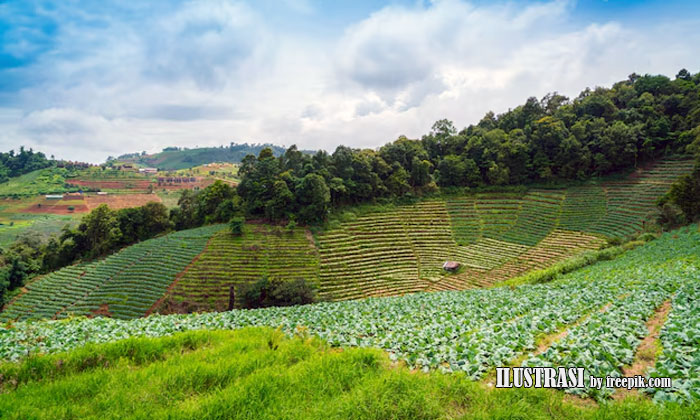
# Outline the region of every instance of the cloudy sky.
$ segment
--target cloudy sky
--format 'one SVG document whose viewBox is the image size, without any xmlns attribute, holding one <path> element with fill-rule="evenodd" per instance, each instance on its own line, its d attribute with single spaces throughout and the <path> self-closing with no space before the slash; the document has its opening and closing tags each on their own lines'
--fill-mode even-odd
<svg viewBox="0 0 700 420">
<path fill-rule="evenodd" d="M 167 146 L 201 146 L 245 142 L 266 142 L 332 151 L 339 144 L 373 148 L 402 135 L 421 137 L 437 119 L 450 118 L 459 128 L 478 121 L 487 111 L 504 112 L 532 96 L 540 97 L 554 90 L 572 97 L 587 86 L 608 86 L 633 72 L 675 75 L 680 68 L 700 72 L 700 7 L 697 1 L 555 1 L 517 2 L 443 0 L 439 1 L 208 0 L 200 1 L 156 0 L 152 1 L 0 0 L 0 149 L 4 151 L 24 145 L 60 158 L 101 162 L 109 155 L 146 150 L 153 153 Z"/>
</svg>

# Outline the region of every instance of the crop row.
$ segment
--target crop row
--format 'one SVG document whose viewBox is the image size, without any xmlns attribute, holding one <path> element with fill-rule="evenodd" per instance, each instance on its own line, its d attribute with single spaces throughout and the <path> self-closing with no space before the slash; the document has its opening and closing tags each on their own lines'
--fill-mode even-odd
<svg viewBox="0 0 700 420">
<path fill-rule="evenodd" d="M 307 239 L 305 230 L 301 228 L 289 232 L 263 225 L 248 225 L 241 236 L 233 236 L 227 231 L 221 231 L 212 237 L 206 248 L 184 272 L 168 293 L 163 306 L 158 310 L 162 312 L 226 310 L 229 302 L 229 289 L 234 286 L 234 292 L 239 292 L 242 286 L 264 277 L 288 280 L 301 278 L 315 284 L 318 280 L 318 257 L 312 243 Z M 236 302 L 241 304 L 241 293 L 236 293 Z"/>
<path fill-rule="evenodd" d="M 0 329 L 0 358 L 15 360 L 36 352 L 54 352 L 76 347 L 85 342 L 103 342 L 134 336 L 161 336 L 192 329 L 234 329 L 252 325 L 278 327 L 291 335 L 301 327 L 337 346 L 379 347 L 387 350 L 393 358 L 403 360 L 415 368 L 466 371 L 472 378 L 479 378 L 486 371 L 534 348 L 535 338 L 589 317 L 568 330 L 568 335 L 542 354 L 543 359 L 554 366 L 581 363 L 594 369 L 598 365 L 608 372 L 633 358 L 635 344 L 643 332 L 644 320 L 659 303 L 675 292 L 683 294 L 678 288 L 683 284 L 700 281 L 696 274 L 700 269 L 700 232 L 693 226 L 663 236 L 657 240 L 628 252 L 613 260 L 602 262 L 563 276 L 555 282 L 543 285 L 469 290 L 458 292 L 424 293 L 397 297 L 323 303 L 293 307 L 185 315 L 154 316 L 128 321 L 99 318 L 83 320 L 18 323 Z M 599 311 L 608 303 L 613 303 L 607 311 Z M 676 375 L 684 377 L 686 371 L 680 370 Z M 586 358 L 571 359 L 587 353 Z"/>
<path fill-rule="evenodd" d="M 647 334 L 646 321 L 660 304 L 669 297 L 672 292 L 678 285 L 680 278 L 658 277 L 643 283 L 643 287 L 637 287 L 629 291 L 627 297 L 614 303 L 609 309 L 594 314 L 577 326 L 569 330 L 567 336 L 554 343 L 543 353 L 524 362 L 523 366 L 555 366 L 582 367 L 586 370 L 584 384 L 589 385 L 589 376 L 603 377 L 610 376 L 622 376 L 621 368 L 625 365 L 631 365 L 634 360 L 635 351 L 640 342 Z M 568 392 L 580 394 L 587 393 L 599 399 L 607 398 L 614 390 L 604 387 L 600 389 L 588 387 L 584 388 L 570 388 Z"/>
<path fill-rule="evenodd" d="M 206 242 L 214 231 L 221 230 L 222 226 L 218 225 L 178 232 L 139 243 L 99 261 L 67 267 L 49 274 L 27 285 L 28 291 L 19 297 L 0 314 L 3 320 L 18 319 L 62 318 L 72 315 L 89 315 L 93 313 L 101 313 L 124 319 L 142 316 L 164 292 L 175 277 L 195 256 L 201 252 Z"/>
<path fill-rule="evenodd" d="M 662 352 L 655 366 L 648 374 L 653 377 L 672 377 L 672 389 L 651 388 L 646 391 L 654 395 L 654 401 L 691 401 L 700 399 L 700 304 L 700 272 L 688 272 L 696 279 L 686 283 L 679 289 L 672 302 L 672 310 L 661 332 L 661 340 Z"/>
</svg>

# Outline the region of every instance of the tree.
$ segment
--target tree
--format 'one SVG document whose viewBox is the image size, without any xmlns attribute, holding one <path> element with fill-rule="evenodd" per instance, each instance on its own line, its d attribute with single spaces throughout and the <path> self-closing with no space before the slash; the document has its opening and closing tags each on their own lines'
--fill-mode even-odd
<svg viewBox="0 0 700 420">
<path fill-rule="evenodd" d="M 439 176 L 437 181 L 440 186 L 455 186 L 464 185 L 464 180 L 466 172 L 466 166 L 460 157 L 456 155 L 448 155 L 443 158 L 438 165 Z"/>
<path fill-rule="evenodd" d="M 242 288 L 243 304 L 245 308 L 256 308 L 278 306 L 292 306 L 312 303 L 315 299 L 315 294 L 313 288 L 306 280 L 300 278 L 292 280 L 270 279 L 263 277 L 252 283 L 246 285 Z"/>
<path fill-rule="evenodd" d="M 430 173 L 433 167 L 432 163 L 427 160 L 421 160 L 418 156 L 414 156 L 412 160 L 411 167 L 410 181 L 411 185 L 415 187 L 419 187 L 423 186 L 427 184 L 431 181 L 431 177 Z"/>
<path fill-rule="evenodd" d="M 266 217 L 270 220 L 276 221 L 287 217 L 288 213 L 292 210 L 291 206 L 295 198 L 291 191 L 290 191 L 286 182 L 282 180 L 278 180 L 273 183 L 271 198 L 266 203 L 264 212 Z"/>
<path fill-rule="evenodd" d="M 303 223 L 313 223 L 325 220 L 328 212 L 330 201 L 330 190 L 322 177 L 316 174 L 307 174 L 301 181 L 297 189 L 297 195 L 299 210 L 299 220 Z"/>
<path fill-rule="evenodd" d="M 115 214 L 105 203 L 96 208 L 83 218 L 78 227 L 78 231 L 82 240 L 81 249 L 87 256 L 91 258 L 104 255 L 109 251 L 113 249 L 115 244 L 119 242 L 121 238 L 121 232 L 119 228 L 119 222 Z"/>
<path fill-rule="evenodd" d="M 682 177 L 672 185 L 669 191 L 661 203 L 670 202 L 680 208 L 688 222 L 697 221 L 700 217 L 700 159 L 691 174 Z"/>
<path fill-rule="evenodd" d="M 385 184 L 386 188 L 388 189 L 389 193 L 395 196 L 401 196 L 410 190 L 410 186 L 408 182 L 409 178 L 408 172 L 397 162 L 395 162 L 392 168 L 392 172 L 390 176 L 386 179 Z"/>
<path fill-rule="evenodd" d="M 245 220 L 246 219 L 241 216 L 235 216 L 230 220 L 229 224 L 229 228 L 232 234 L 238 236 L 242 235 L 243 231 L 243 228 L 245 224 Z"/>
</svg>

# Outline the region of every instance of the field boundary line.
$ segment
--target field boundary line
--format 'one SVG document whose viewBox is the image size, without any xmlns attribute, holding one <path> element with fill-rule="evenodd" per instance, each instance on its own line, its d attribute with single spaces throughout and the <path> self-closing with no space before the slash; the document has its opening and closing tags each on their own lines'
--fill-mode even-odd
<svg viewBox="0 0 700 420">
<path fill-rule="evenodd" d="M 153 313 L 171 294 L 176 285 L 187 272 L 199 259 L 208 249 L 211 242 L 217 234 L 221 233 L 216 231 L 207 241 L 207 243 L 201 252 L 195 256 L 185 268 L 175 276 L 174 280 L 171 283 L 166 289 L 162 297 L 155 301 L 144 314 L 143 317 L 147 317 Z"/>
</svg>

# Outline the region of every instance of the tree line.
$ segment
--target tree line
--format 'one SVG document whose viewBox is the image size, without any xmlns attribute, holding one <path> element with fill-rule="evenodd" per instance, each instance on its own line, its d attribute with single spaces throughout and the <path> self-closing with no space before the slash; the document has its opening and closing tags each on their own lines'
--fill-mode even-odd
<svg viewBox="0 0 700 420">
<path fill-rule="evenodd" d="M 184 190 L 176 208 L 169 210 L 159 202 L 132 209 L 114 210 L 102 205 L 84 217 L 76 228 L 64 228 L 61 234 L 43 242 L 29 237 L 21 238 L 3 252 L 3 263 L 0 267 L 0 302 L 4 292 L 21 286 L 29 276 L 53 270 L 78 261 L 101 257 L 122 247 L 169 231 L 186 229 L 212 223 L 230 223 L 232 232 L 240 235 L 245 217 L 266 219 L 273 222 L 286 221 L 289 225 L 322 223 L 333 208 L 365 202 L 421 195 L 455 187 L 473 188 L 580 180 L 632 168 L 645 161 L 670 153 L 700 153 L 700 75 L 681 70 L 673 80 L 665 76 L 633 75 L 609 88 L 586 89 L 572 100 L 556 93 L 550 94 L 539 100 L 530 97 L 524 104 L 499 115 L 489 112 L 480 122 L 458 131 L 450 121 L 438 120 L 430 132 L 419 139 L 400 138 L 375 150 L 339 146 L 332 154 L 322 151 L 310 154 L 291 146 L 279 157 L 269 148 L 264 148 L 256 155 L 249 154 L 242 160 L 239 171 L 241 182 L 236 188 L 220 181 L 198 191 Z M 683 212 L 686 221 L 698 218 L 699 169 L 693 175 L 681 179 L 659 205 L 667 211 Z"/>
<path fill-rule="evenodd" d="M 682 69 L 673 80 L 663 75 L 632 75 L 608 88 L 585 89 L 574 100 L 553 92 L 540 99 L 530 98 L 522 105 L 499 115 L 489 112 L 477 123 L 458 131 L 450 120 L 438 120 L 430 132 L 419 139 L 409 139 L 402 136 L 376 150 L 356 149 L 340 145 L 331 155 L 321 150 L 315 154 L 301 153 L 294 145 L 278 158 L 269 150 L 244 157 L 239 172 L 241 182 L 237 190 L 242 210 L 250 217 L 263 217 L 269 220 L 295 219 L 303 223 L 318 223 L 325 219 L 330 209 L 343 205 L 434 191 L 439 188 L 458 187 L 472 188 L 581 180 L 632 168 L 648 160 L 670 153 L 689 153 L 700 148 L 700 72 L 693 75 Z"/>
</svg>

